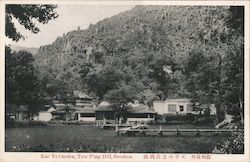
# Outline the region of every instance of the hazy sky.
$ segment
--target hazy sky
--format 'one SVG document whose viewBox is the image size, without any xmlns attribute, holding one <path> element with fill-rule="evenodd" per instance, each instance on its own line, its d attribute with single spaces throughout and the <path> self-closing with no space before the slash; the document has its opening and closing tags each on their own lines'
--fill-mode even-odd
<svg viewBox="0 0 250 162">
<path fill-rule="evenodd" d="M 58 5 L 56 11 L 60 16 L 56 19 L 51 21 L 47 24 L 43 24 L 35 23 L 40 28 L 40 32 L 38 34 L 34 34 L 27 30 L 19 24 L 15 23 L 18 31 L 22 34 L 27 37 L 25 40 L 21 40 L 17 42 L 14 42 L 9 39 L 6 40 L 6 44 L 13 44 L 28 47 L 39 47 L 39 46 L 52 43 L 58 36 L 62 36 L 63 34 L 73 30 L 76 30 L 79 25 L 81 29 L 87 29 L 90 23 L 94 24 L 103 19 L 107 17 L 110 17 L 119 13 L 133 8 L 133 6 L 123 6 L 125 5 L 117 6 L 113 6 L 101 5 L 103 6 L 89 5 L 90 6 L 82 5 L 78 6 L 74 5 Z"/>
</svg>

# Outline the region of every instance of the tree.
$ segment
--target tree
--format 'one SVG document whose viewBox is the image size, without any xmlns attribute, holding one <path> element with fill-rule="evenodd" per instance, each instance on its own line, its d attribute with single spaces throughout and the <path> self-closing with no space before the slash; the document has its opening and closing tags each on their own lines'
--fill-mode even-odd
<svg viewBox="0 0 250 162">
<path fill-rule="evenodd" d="M 231 15 L 227 22 L 228 22 L 228 26 L 232 29 L 231 33 L 230 41 L 228 42 L 229 46 L 226 50 L 228 54 L 225 59 L 226 63 L 226 67 L 225 71 L 227 78 L 226 76 L 225 84 L 226 90 L 224 96 L 226 101 L 227 109 L 228 107 L 228 112 L 236 116 L 240 115 L 241 122 L 244 123 L 244 7 L 240 6 L 236 6 L 238 7 L 230 7 Z"/>
<path fill-rule="evenodd" d="M 18 105 L 28 105 L 30 109 L 30 112 L 35 111 L 37 110 L 33 109 L 38 107 L 32 107 L 32 105 L 38 104 L 38 101 L 40 104 L 40 98 L 39 94 L 40 90 L 40 86 L 37 74 L 37 72 L 34 68 L 33 64 L 34 62 L 34 58 L 31 54 L 26 51 L 12 52 L 7 46 L 6 51 L 5 64 L 6 74 L 5 78 L 6 98 L 6 104 L 10 103 Z"/>
<path fill-rule="evenodd" d="M 126 112 L 127 108 L 128 108 L 128 104 L 129 102 L 133 102 L 136 98 L 136 89 L 133 87 L 128 85 L 124 85 L 116 89 L 113 89 L 107 92 L 105 95 L 104 99 L 110 102 L 112 107 L 119 112 Z"/>
<path fill-rule="evenodd" d="M 51 19 L 54 19 L 58 17 L 58 14 L 53 10 L 58 6 L 54 5 L 26 5 L 22 4 L 20 5 L 13 4 L 9 5 L 6 5 L 5 22 L 6 20 L 5 28 L 6 32 L 5 34 L 6 36 L 14 41 L 17 41 L 21 39 L 24 39 L 24 36 L 19 32 L 17 30 L 13 22 L 13 19 L 17 19 L 18 22 L 28 30 L 32 31 L 31 32 L 36 34 L 40 31 L 38 27 L 35 24 L 33 20 L 35 19 L 36 20 L 40 23 L 44 24 L 48 23 Z"/>
<path fill-rule="evenodd" d="M 190 55 L 187 57 L 185 71 L 187 77 L 186 84 L 191 95 L 189 96 L 196 102 L 210 104 L 212 103 L 216 105 L 217 111 L 217 116 L 219 120 L 223 120 L 225 112 L 230 113 L 235 115 L 239 114 L 243 117 L 242 113 L 244 102 L 243 96 L 244 92 L 243 88 L 244 78 L 243 80 L 244 72 L 243 74 L 244 60 L 244 45 L 243 41 L 244 33 L 244 7 L 229 7 L 227 8 L 217 8 L 214 10 L 203 8 L 200 10 L 205 13 L 201 17 L 200 23 L 196 32 L 192 33 L 192 36 L 189 42 L 195 37 L 198 45 L 191 48 L 191 50 L 187 50 Z"/>
<path fill-rule="evenodd" d="M 101 67 L 95 68 L 90 71 L 87 76 L 84 80 L 86 81 L 85 83 L 89 92 L 94 92 L 97 97 L 99 97 L 99 101 L 103 99 L 105 94 L 110 90 L 111 90 L 115 89 L 119 87 L 121 78 L 122 76 L 117 69 L 113 69 L 113 68 L 109 66 L 104 66 L 106 67 Z"/>
<path fill-rule="evenodd" d="M 231 49 L 227 49 L 228 55 L 225 59 L 226 63 L 226 70 L 225 68 L 226 77 L 224 85 L 225 85 L 225 92 L 224 94 L 225 104 L 227 107 L 227 112 L 236 116 L 240 115 L 241 122 L 243 123 L 244 115 L 244 46 L 242 38 L 241 39 L 235 40 L 232 43 L 231 41 L 232 45 Z"/>
</svg>

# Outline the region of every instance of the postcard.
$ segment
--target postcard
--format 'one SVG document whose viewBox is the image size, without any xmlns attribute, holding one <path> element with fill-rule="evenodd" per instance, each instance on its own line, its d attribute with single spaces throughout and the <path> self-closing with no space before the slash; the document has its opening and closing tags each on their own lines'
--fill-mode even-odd
<svg viewBox="0 0 250 162">
<path fill-rule="evenodd" d="M 1 121 L 0 162 L 37 162 L 54 161 L 52 162 L 123 161 L 157 162 L 164 161 L 211 161 L 249 162 L 249 156 L 249 9 L 250 5 L 249 1 L 69 1 L 22 1 L 2 0 L 1 5 L 0 17 L 1 31 L 1 80 L 0 117 Z"/>
</svg>

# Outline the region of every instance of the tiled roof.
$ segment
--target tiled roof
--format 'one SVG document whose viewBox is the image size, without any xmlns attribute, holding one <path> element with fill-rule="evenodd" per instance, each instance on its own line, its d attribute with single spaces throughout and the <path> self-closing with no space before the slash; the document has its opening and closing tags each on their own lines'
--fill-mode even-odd
<svg viewBox="0 0 250 162">
<path fill-rule="evenodd" d="M 167 98 L 166 101 L 191 101 L 191 99 L 185 98 Z"/>
<path fill-rule="evenodd" d="M 96 109 L 96 111 L 114 111 L 112 107 L 111 106 L 103 105 L 98 105 Z"/>
<path fill-rule="evenodd" d="M 74 112 L 76 113 L 95 113 L 95 110 L 97 109 L 89 108 L 82 108 L 84 109 L 79 109 Z"/>
<path fill-rule="evenodd" d="M 132 107 L 127 109 L 127 112 L 132 113 L 156 113 L 156 112 L 149 110 L 144 106 L 139 106 L 137 107 Z M 96 110 L 97 111 L 116 111 L 110 106 L 99 105 Z"/>
<path fill-rule="evenodd" d="M 72 110 L 77 109 L 73 106 L 75 105 L 69 104 L 54 104 L 54 106 L 57 110 L 60 109 L 67 109 Z"/>
<path fill-rule="evenodd" d="M 58 109 L 67 107 L 66 106 L 66 104 L 54 104 L 54 106 Z"/>
<path fill-rule="evenodd" d="M 71 112 L 67 112 L 64 110 L 57 110 L 50 113 L 52 114 L 56 114 L 54 115 L 59 114 L 64 114 L 69 113 Z"/>
<path fill-rule="evenodd" d="M 149 110 L 144 107 L 132 107 L 134 108 L 129 108 L 127 111 L 127 112 L 132 113 L 156 113 L 156 112 Z"/>
</svg>

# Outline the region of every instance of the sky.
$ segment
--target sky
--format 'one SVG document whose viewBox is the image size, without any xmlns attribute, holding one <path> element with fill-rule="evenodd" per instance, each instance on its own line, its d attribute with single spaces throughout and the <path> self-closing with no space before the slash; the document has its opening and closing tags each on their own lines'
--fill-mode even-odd
<svg viewBox="0 0 250 162">
<path fill-rule="evenodd" d="M 63 34 L 73 30 L 76 30 L 78 26 L 82 29 L 87 29 L 90 23 L 94 24 L 101 20 L 105 18 L 111 17 L 117 14 L 133 8 L 135 6 L 131 6 L 121 5 L 119 6 L 105 5 L 58 5 L 58 8 L 56 10 L 59 16 L 57 19 L 49 21 L 49 24 L 43 24 L 35 23 L 40 28 L 40 32 L 38 34 L 34 34 L 27 30 L 16 21 L 14 21 L 16 26 L 17 30 L 27 38 L 24 40 L 20 40 L 17 42 L 12 41 L 6 37 L 6 44 L 12 44 L 20 46 L 29 47 L 39 47 L 43 45 L 50 44 L 55 41 L 58 36 L 62 36 Z"/>
</svg>

